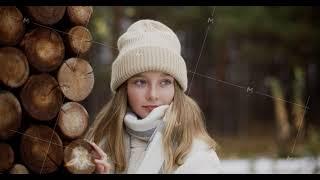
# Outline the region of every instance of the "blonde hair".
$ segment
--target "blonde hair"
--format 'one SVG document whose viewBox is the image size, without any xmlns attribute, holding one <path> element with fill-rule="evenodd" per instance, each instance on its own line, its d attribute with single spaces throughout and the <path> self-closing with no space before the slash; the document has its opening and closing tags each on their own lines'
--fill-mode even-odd
<svg viewBox="0 0 320 180">
<path fill-rule="evenodd" d="M 176 80 L 174 84 L 175 88 L 175 92 L 172 104 L 166 113 L 165 117 L 167 122 L 163 137 L 163 143 L 166 156 L 164 166 L 164 172 L 169 173 L 179 166 L 182 165 L 186 156 L 191 149 L 192 141 L 195 137 L 202 139 L 208 144 L 210 148 L 215 149 L 216 145 L 215 141 L 210 136 L 206 130 L 203 113 L 195 101 L 183 92 Z M 125 130 L 123 120 L 126 112 L 127 104 L 127 98 L 126 83 L 123 83 L 112 97 L 110 101 L 106 104 L 98 114 L 92 125 L 91 130 L 85 135 L 88 139 L 92 140 L 97 144 L 103 144 L 102 148 L 109 156 L 114 163 L 116 172 L 124 171 L 127 167 L 125 153 L 124 138 L 123 131 Z"/>
</svg>

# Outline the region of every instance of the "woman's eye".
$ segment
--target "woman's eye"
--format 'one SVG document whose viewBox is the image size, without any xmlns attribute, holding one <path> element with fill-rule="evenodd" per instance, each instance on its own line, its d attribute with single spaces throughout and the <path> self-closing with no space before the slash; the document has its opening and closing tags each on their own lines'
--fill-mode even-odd
<svg viewBox="0 0 320 180">
<path fill-rule="evenodd" d="M 172 82 L 170 80 L 166 79 L 166 80 L 161 81 L 161 85 L 163 86 L 170 85 Z"/>
<path fill-rule="evenodd" d="M 147 83 L 143 80 L 136 80 L 135 79 L 134 84 L 140 87 L 141 86 L 145 85 Z"/>
</svg>

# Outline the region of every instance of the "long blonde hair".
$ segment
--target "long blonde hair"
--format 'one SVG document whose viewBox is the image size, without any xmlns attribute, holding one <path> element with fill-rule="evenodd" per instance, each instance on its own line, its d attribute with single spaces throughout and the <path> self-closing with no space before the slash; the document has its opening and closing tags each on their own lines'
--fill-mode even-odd
<svg viewBox="0 0 320 180">
<path fill-rule="evenodd" d="M 168 173 L 172 171 L 178 166 L 182 165 L 186 156 L 191 149 L 192 141 L 195 137 L 202 139 L 212 148 L 215 149 L 216 145 L 215 141 L 210 136 L 206 130 L 203 113 L 195 101 L 183 92 L 183 91 L 176 81 L 174 84 L 175 88 L 175 92 L 172 104 L 166 113 L 165 117 L 167 122 L 163 137 L 163 143 L 166 156 L 164 167 L 164 172 Z M 125 153 L 124 136 L 123 132 L 125 129 L 123 121 L 126 112 L 127 104 L 127 98 L 126 83 L 123 83 L 112 97 L 110 101 L 103 107 L 96 117 L 90 129 L 86 134 L 86 138 L 93 141 L 97 144 L 103 144 L 102 148 L 109 156 L 114 163 L 116 172 L 124 171 L 127 167 Z"/>
</svg>

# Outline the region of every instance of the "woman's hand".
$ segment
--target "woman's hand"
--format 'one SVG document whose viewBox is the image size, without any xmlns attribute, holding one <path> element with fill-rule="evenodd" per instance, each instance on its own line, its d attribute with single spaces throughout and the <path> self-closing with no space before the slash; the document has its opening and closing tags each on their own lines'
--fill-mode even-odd
<svg viewBox="0 0 320 180">
<path fill-rule="evenodd" d="M 89 142 L 94 149 L 96 151 L 93 151 L 94 162 L 96 166 L 96 173 L 101 174 L 108 174 L 110 171 L 111 166 L 107 161 L 108 157 L 106 153 L 98 146 L 93 142 Z"/>
</svg>

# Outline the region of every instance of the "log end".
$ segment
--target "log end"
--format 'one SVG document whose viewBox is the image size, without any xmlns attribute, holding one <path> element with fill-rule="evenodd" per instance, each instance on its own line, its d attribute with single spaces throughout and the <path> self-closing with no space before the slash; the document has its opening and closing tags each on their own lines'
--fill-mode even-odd
<svg viewBox="0 0 320 180">
<path fill-rule="evenodd" d="M 63 149 L 62 142 L 58 134 L 48 127 L 43 125 L 33 125 L 27 129 L 21 139 L 20 150 L 22 160 L 25 165 L 33 172 L 43 174 L 51 173 L 57 170 L 60 166 L 63 161 Z"/>
<path fill-rule="evenodd" d="M 55 24 L 61 20 L 65 14 L 66 8 L 65 6 L 27 6 L 27 10 L 32 19 L 33 20 L 44 25 L 51 25 Z"/>
<path fill-rule="evenodd" d="M 93 12 L 93 7 L 91 6 L 68 6 L 67 9 L 68 16 L 70 21 L 73 25 L 85 26 L 86 27 L 90 20 L 91 16 Z"/>
<path fill-rule="evenodd" d="M 12 174 L 29 174 L 29 171 L 28 170 L 24 165 L 20 164 L 15 164 L 11 169 L 9 173 Z"/>
<path fill-rule="evenodd" d="M 14 162 L 14 152 L 10 145 L 5 143 L 0 143 L 0 172 L 3 172 L 9 170 L 12 166 Z"/>
<path fill-rule="evenodd" d="M 54 77 L 48 74 L 44 73 L 45 74 L 34 75 L 30 76 L 30 77 L 23 87 L 20 93 L 21 101 L 23 106 L 30 115 L 34 118 L 38 120 L 48 121 L 54 118 L 58 113 L 62 105 L 63 98 L 57 82 Z"/>
<path fill-rule="evenodd" d="M 81 101 L 85 99 L 91 92 L 93 88 L 94 82 L 94 75 L 93 70 L 91 66 L 86 60 L 79 58 L 71 58 L 67 60 L 66 60 L 60 68 L 58 72 L 57 78 L 62 91 L 65 96 L 69 99 L 73 101 Z"/>
<path fill-rule="evenodd" d="M 1 24 L 0 33 L 0 45 L 4 45 L 13 46 L 19 43 L 25 32 L 25 27 L 23 21 L 23 16 L 19 9 L 13 6 L 8 6 L 10 7 L 1 7 L 0 10 L 0 26 Z"/>
<path fill-rule="evenodd" d="M 68 32 L 69 36 L 68 37 L 68 42 L 71 49 L 74 54 L 82 54 L 80 55 L 87 53 L 90 49 L 92 45 L 92 37 L 90 31 L 86 28 L 82 26 L 74 26 L 76 27 L 72 27 Z"/>
<path fill-rule="evenodd" d="M 11 93 L 6 91 L 2 91 L 0 94 L 0 139 L 5 140 L 9 139 L 10 138 L 16 134 L 16 132 L 20 127 L 21 123 L 21 119 L 22 113 L 21 106 L 17 98 Z"/>
<path fill-rule="evenodd" d="M 69 144 L 65 149 L 64 152 L 64 160 L 65 166 L 69 172 L 73 173 L 74 174 L 92 174 L 95 169 L 95 165 L 93 161 L 94 160 L 91 153 L 93 149 L 90 144 L 86 141 L 82 139 L 77 139 Z"/>
<path fill-rule="evenodd" d="M 17 88 L 25 83 L 29 75 L 29 67 L 28 62 L 26 57 L 22 51 L 16 48 L 12 47 L 2 47 L 4 48 L 0 48 L 0 70 L 1 68 L 0 75 L 0 81 L 1 81 L 6 85 L 13 88 Z"/>
<path fill-rule="evenodd" d="M 58 119 L 58 125 L 63 135 L 70 139 L 75 139 L 79 137 L 84 133 L 87 128 L 88 124 L 88 114 L 86 110 L 81 104 L 74 102 L 69 102 L 65 104 L 61 107 L 61 108 Z"/>
<path fill-rule="evenodd" d="M 31 65 L 41 72 L 49 72 L 54 70 L 58 68 L 61 64 L 65 55 L 65 47 L 62 39 L 60 35 L 55 31 L 43 28 L 37 28 L 26 34 L 22 41 L 21 41 L 20 45 L 24 50 L 29 61 Z"/>
</svg>

